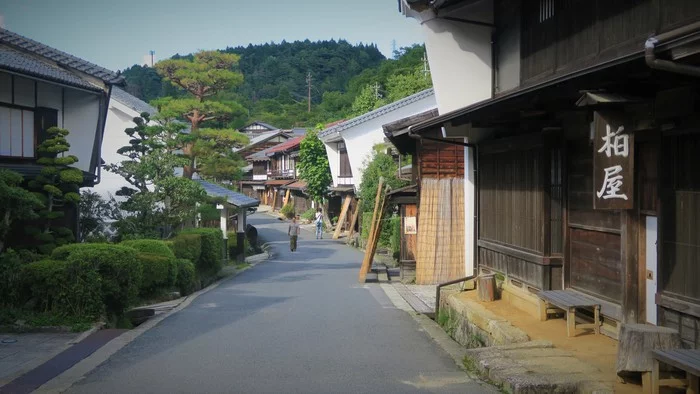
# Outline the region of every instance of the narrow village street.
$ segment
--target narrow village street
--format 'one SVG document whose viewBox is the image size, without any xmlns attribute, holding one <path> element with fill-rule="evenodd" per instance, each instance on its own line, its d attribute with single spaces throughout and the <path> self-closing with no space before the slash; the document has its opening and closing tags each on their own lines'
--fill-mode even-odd
<svg viewBox="0 0 700 394">
<path fill-rule="evenodd" d="M 249 221 L 258 228 L 260 237 L 272 245 L 272 259 L 236 277 L 227 280 L 215 289 L 199 297 L 187 308 L 169 317 L 118 352 L 71 389 L 70 393 L 122 393 L 127 392 L 180 393 L 295 393 L 381 392 L 386 393 L 434 392 L 487 393 L 495 390 L 470 379 L 406 312 L 396 309 L 377 284 L 359 285 L 356 278 L 362 253 L 332 240 L 315 240 L 313 234 L 303 230 L 297 252 L 289 253 L 286 231 L 287 224 L 264 214 L 255 214 Z"/>
</svg>

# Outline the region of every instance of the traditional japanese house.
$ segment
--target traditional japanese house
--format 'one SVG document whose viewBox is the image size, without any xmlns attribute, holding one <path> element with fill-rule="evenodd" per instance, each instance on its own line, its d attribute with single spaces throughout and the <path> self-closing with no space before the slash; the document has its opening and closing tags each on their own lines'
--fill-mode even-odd
<svg viewBox="0 0 700 394">
<path fill-rule="evenodd" d="M 407 134 L 425 139 L 440 132 L 443 145 L 466 146 L 476 159 L 476 191 L 474 257 L 480 272 L 503 274 L 505 299 L 536 314 L 538 292 L 562 288 L 596 300 L 602 307 L 605 332 L 615 337 L 620 323 L 646 322 L 676 328 L 686 346 L 700 349 L 700 230 L 699 157 L 694 151 L 700 146 L 700 60 L 697 43 L 700 38 L 700 4 L 692 0 L 615 2 L 487 0 L 495 13 L 477 28 L 493 31 L 493 98 L 455 110 L 412 126 Z M 471 1 L 452 1 L 449 9 L 476 3 Z"/>
<path fill-rule="evenodd" d="M 264 162 L 267 161 L 265 155 L 259 157 L 264 160 L 249 160 L 250 157 L 258 157 L 257 153 L 282 143 L 294 137 L 294 133 L 289 130 L 281 130 L 277 129 L 271 131 L 253 132 L 249 130 L 245 134 L 249 134 L 250 140 L 247 146 L 233 150 L 233 151 L 250 163 L 243 169 L 244 173 L 243 178 L 239 183 L 239 190 L 246 195 L 262 200 L 264 193 L 265 183 L 268 179 L 267 166 Z M 263 127 L 255 123 L 256 127 Z M 259 130 L 257 128 L 252 130 Z"/>
<path fill-rule="evenodd" d="M 334 183 L 329 188 L 332 194 L 329 206 L 329 216 L 338 215 L 340 224 L 351 224 L 354 209 L 358 206 L 355 194 L 360 185 L 366 161 L 370 159 L 375 145 L 384 143 L 385 138 L 382 127 L 385 124 L 436 108 L 436 103 L 433 89 L 427 89 L 354 118 L 329 126 L 319 133 L 319 138 L 324 142 Z"/>
</svg>

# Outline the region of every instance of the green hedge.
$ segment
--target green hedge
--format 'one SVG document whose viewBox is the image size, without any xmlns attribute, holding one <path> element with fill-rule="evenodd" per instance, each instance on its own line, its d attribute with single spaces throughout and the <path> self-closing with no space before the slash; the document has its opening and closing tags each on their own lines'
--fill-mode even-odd
<svg viewBox="0 0 700 394">
<path fill-rule="evenodd" d="M 316 209 L 310 208 L 301 215 L 301 218 L 308 221 L 314 221 L 315 219 Z"/>
<path fill-rule="evenodd" d="M 192 262 L 197 262 L 200 258 L 201 252 L 202 238 L 200 234 L 178 234 L 173 240 L 173 249 L 176 258 L 188 260 Z"/>
<path fill-rule="evenodd" d="M 176 284 L 179 290 L 181 296 L 185 296 L 191 294 L 195 290 L 196 286 L 195 267 L 193 263 L 188 260 L 184 259 L 176 259 L 175 262 L 178 269 L 177 278 L 177 282 Z"/>
<path fill-rule="evenodd" d="M 195 263 L 197 274 L 202 278 L 215 276 L 221 269 L 223 265 L 223 235 L 220 229 L 206 228 L 183 230 L 182 235 L 201 235 L 201 252 L 197 260 L 191 260 Z"/>
<path fill-rule="evenodd" d="M 178 266 L 175 258 L 167 257 L 153 253 L 142 252 L 137 255 L 143 267 L 143 276 L 140 288 L 140 294 L 145 296 L 153 294 L 159 289 L 168 289 L 173 287 L 177 284 Z"/>
<path fill-rule="evenodd" d="M 53 258 L 67 255 L 66 260 L 69 264 L 69 268 L 75 268 L 86 271 L 94 270 L 99 274 L 101 285 L 101 294 L 105 309 L 109 316 L 121 316 L 129 306 L 136 302 L 141 285 L 143 272 L 142 264 L 138 257 L 138 253 L 135 249 L 118 245 L 96 244 L 84 244 L 89 247 L 75 247 L 81 243 L 57 248 L 54 252 Z"/>
<path fill-rule="evenodd" d="M 35 300 L 37 309 L 43 312 L 52 312 L 65 315 L 87 317 L 93 319 L 98 318 L 104 311 L 102 284 L 102 279 L 97 271 L 84 262 L 78 261 L 70 261 L 43 260 L 22 266 L 22 276 L 26 286 L 31 291 L 31 297 Z"/>
<path fill-rule="evenodd" d="M 229 258 L 233 259 L 233 258 L 237 257 L 236 252 L 237 254 L 237 232 L 228 232 L 227 235 L 228 239 L 227 240 L 227 245 Z M 250 248 L 250 244 L 248 238 L 244 236 L 244 246 L 243 253 L 245 254 Z"/>
<path fill-rule="evenodd" d="M 381 222 L 382 230 L 379 237 L 378 245 L 383 246 L 391 247 L 393 252 L 397 255 L 400 244 L 400 217 L 396 216 L 393 216 L 388 218 L 385 217 Z M 373 213 L 371 212 L 366 212 L 362 214 L 362 223 L 361 236 L 364 240 L 368 240 Z"/>
<path fill-rule="evenodd" d="M 9 250 L 4 253 L 0 253 L 0 307 L 5 306 L 17 306 L 21 301 L 21 291 L 22 277 L 21 272 L 22 262 L 20 254 L 13 251 L 14 250 Z"/>
<path fill-rule="evenodd" d="M 288 203 L 281 208 L 280 213 L 281 214 L 285 216 L 286 218 L 291 219 L 295 216 L 295 211 L 294 206 L 290 203 Z"/>
<path fill-rule="evenodd" d="M 137 240 L 130 240 L 121 242 L 120 245 L 130 247 L 135 249 L 140 252 L 155 254 L 161 256 L 173 259 L 175 255 L 171 249 L 165 241 L 149 239 L 141 239 Z"/>
</svg>

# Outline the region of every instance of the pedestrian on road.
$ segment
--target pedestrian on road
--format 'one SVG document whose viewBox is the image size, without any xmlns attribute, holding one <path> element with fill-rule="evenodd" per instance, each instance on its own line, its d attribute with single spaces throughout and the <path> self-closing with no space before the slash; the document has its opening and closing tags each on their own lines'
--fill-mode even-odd
<svg viewBox="0 0 700 394">
<path fill-rule="evenodd" d="M 288 230 L 288 234 L 290 237 L 290 249 L 292 252 L 296 251 L 297 247 L 297 243 L 300 227 L 298 221 L 298 216 L 295 216 L 289 226 Z"/>
<path fill-rule="evenodd" d="M 316 233 L 316 238 L 318 239 L 322 239 L 323 231 L 322 209 L 319 206 L 315 215 Z"/>
</svg>

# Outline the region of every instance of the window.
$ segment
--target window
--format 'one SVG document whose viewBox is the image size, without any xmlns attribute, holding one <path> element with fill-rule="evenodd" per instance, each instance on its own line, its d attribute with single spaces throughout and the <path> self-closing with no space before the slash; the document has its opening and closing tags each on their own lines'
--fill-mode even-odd
<svg viewBox="0 0 700 394">
<path fill-rule="evenodd" d="M 338 142 L 339 161 L 340 165 L 339 174 L 340 177 L 352 177 L 352 172 L 347 151 L 346 147 L 344 142 Z"/>
<path fill-rule="evenodd" d="M 553 17 L 555 9 L 554 8 L 554 0 L 540 0 L 539 15 L 539 22 L 541 23 Z"/>
<path fill-rule="evenodd" d="M 0 156 L 23 158 L 34 158 L 35 152 L 34 112 L 30 110 L 0 106 Z"/>
</svg>

